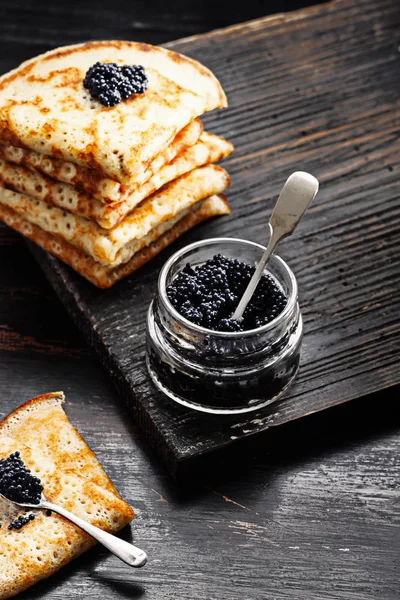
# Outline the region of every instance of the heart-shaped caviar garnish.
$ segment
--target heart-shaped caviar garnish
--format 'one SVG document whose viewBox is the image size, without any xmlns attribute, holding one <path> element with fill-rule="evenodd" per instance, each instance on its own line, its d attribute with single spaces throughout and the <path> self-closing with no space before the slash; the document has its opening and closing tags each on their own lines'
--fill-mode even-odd
<svg viewBox="0 0 400 600">
<path fill-rule="evenodd" d="M 139 65 L 134 65 L 130 66 L 124 65 L 120 66 L 115 63 L 103 63 L 97 62 L 91 67 L 87 71 L 83 84 L 93 98 L 97 100 L 103 105 L 107 107 L 111 107 L 119 103 L 123 100 L 128 100 L 133 94 L 142 94 L 147 90 L 148 80 L 143 66 Z"/>
</svg>

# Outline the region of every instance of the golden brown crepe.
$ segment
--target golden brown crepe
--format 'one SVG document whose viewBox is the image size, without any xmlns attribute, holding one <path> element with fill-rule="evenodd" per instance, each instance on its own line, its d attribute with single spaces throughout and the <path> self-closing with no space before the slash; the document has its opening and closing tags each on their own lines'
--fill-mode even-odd
<svg viewBox="0 0 400 600">
<path fill-rule="evenodd" d="M 54 157 L 45 155 L 28 149 L 0 143 L 0 158 L 7 162 L 22 166 L 31 171 L 35 171 L 56 181 L 72 185 L 76 191 L 98 199 L 102 202 L 109 204 L 119 203 L 124 200 L 126 196 L 130 194 L 132 188 L 106 177 L 97 171 Z M 196 118 L 180 131 L 169 145 L 160 152 L 146 168 L 142 176 L 135 181 L 134 190 L 144 184 L 163 167 L 196 143 L 203 131 L 203 126 L 201 120 Z"/>
<path fill-rule="evenodd" d="M 102 529 L 111 532 L 116 532 L 130 522 L 135 514 L 130 506 L 123 501 L 104 471 L 95 455 L 73 426 L 69 422 L 62 408 L 64 397 L 63 392 L 55 392 L 34 398 L 16 409 L 0 423 L 0 458 L 4 458 L 18 450 L 27 467 L 41 479 L 46 497 Z M 0 587 L 0 600 L 10 598 L 42 579 L 51 575 L 95 543 L 91 537 L 69 522 L 55 514 L 47 516 L 44 511 L 29 511 L 35 513 L 35 519 L 19 530 L 8 530 L 6 524 L 17 515 L 6 500 L 0 500 Z"/>
<path fill-rule="evenodd" d="M 59 158 L 93 169 L 125 185 L 135 184 L 142 177 L 150 162 L 170 144 L 179 131 L 193 119 L 207 111 L 226 106 L 226 98 L 219 82 L 211 72 L 198 62 L 169 50 L 140 43 L 119 41 L 104 41 L 59 48 L 25 62 L 16 69 L 0 78 L 0 138 L 2 142 Z M 144 66 L 148 80 L 147 90 L 142 94 L 137 94 L 111 108 L 105 107 L 91 97 L 83 85 L 85 75 L 90 66 L 99 61 Z"/>
<path fill-rule="evenodd" d="M 215 165 L 208 165 L 194 170 L 169 183 L 138 206 L 122 220 L 118 226 L 110 230 L 103 229 L 93 222 L 26 195 L 0 187 L 0 203 L 7 206 L 27 220 L 49 233 L 55 234 L 88 254 L 98 261 L 113 267 L 128 261 L 136 253 L 163 233 L 163 225 L 199 201 L 212 195 L 221 193 L 229 184 L 229 176 L 225 170 Z"/>
<path fill-rule="evenodd" d="M 230 210 L 228 203 L 223 195 L 218 195 L 199 202 L 176 222 L 166 223 L 171 226 L 149 245 L 133 255 L 129 261 L 113 268 L 102 264 L 96 261 L 88 255 L 56 235 L 48 233 L 31 223 L 11 209 L 0 203 L 0 219 L 17 231 L 69 265 L 92 283 L 101 288 L 109 288 L 120 280 L 138 269 L 150 260 L 185 232 L 205 220 L 215 216 L 229 214 Z"/>
<path fill-rule="evenodd" d="M 168 183 L 196 168 L 219 160 L 230 154 L 233 150 L 232 144 L 222 138 L 209 133 L 203 133 L 198 141 L 184 152 L 180 154 L 171 162 L 163 167 L 156 173 L 144 185 L 131 188 L 131 192 L 124 201 L 110 205 L 105 204 L 96 198 L 91 197 L 68 184 L 57 182 L 49 177 L 15 164 L 6 161 L 0 158 L 0 182 L 4 187 L 54 205 L 64 210 L 93 221 L 102 227 L 108 229 L 113 228 L 119 224 L 127 214 L 133 210 L 140 202 Z"/>
</svg>

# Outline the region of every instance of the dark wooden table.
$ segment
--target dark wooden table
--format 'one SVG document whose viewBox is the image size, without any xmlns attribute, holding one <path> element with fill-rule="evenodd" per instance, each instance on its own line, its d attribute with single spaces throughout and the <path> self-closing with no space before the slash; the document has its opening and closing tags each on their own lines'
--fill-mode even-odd
<svg viewBox="0 0 400 600">
<path fill-rule="evenodd" d="M 87 599 L 141 598 L 151 600 L 269 600 L 292 599 L 394 600 L 399 598 L 399 499 L 400 445 L 398 405 L 399 387 L 282 427 L 262 449 L 250 446 L 234 465 L 226 463 L 223 476 L 219 470 L 185 489 L 178 489 L 146 447 L 120 399 L 53 293 L 21 238 L 5 227 L 0 227 L 0 417 L 27 398 L 47 391 L 61 389 L 67 394 L 66 412 L 97 453 L 124 497 L 136 508 L 137 518 L 133 525 L 134 540 L 149 552 L 149 565 L 140 572 L 130 570 L 98 547 L 51 579 L 34 587 L 20 598 Z M 142 40 L 158 43 L 273 12 L 299 7 L 299 2 L 243 3 L 239 8 L 231 3 L 194 0 L 190 5 L 182 0 L 172 3 L 132 1 L 51 3 L 3 0 L 0 9 L 0 71 L 6 71 L 25 58 L 54 46 L 88 39 L 113 37 Z M 360 19 L 364 18 L 363 1 L 355 2 L 360 7 Z"/>
</svg>

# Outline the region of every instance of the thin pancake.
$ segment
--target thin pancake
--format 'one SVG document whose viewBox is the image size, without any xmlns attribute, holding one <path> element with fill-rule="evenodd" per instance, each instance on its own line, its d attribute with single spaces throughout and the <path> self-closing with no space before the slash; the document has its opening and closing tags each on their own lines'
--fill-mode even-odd
<svg viewBox="0 0 400 600">
<path fill-rule="evenodd" d="M 215 162 L 229 155 L 233 150 L 232 144 L 213 134 L 203 133 L 197 143 L 178 156 L 170 163 L 166 165 L 143 186 L 132 188 L 130 195 L 124 201 L 114 205 L 106 205 L 98 200 L 78 191 L 70 185 L 55 182 L 50 178 L 25 168 L 0 159 L 0 180 L 4 187 L 54 205 L 64 210 L 96 222 L 102 227 L 108 229 L 113 228 L 121 222 L 124 217 L 142 201 L 167 183 L 200 166 Z"/>
<path fill-rule="evenodd" d="M 206 111 L 226 105 L 226 98 L 218 81 L 207 69 L 197 62 L 162 48 L 131 42 L 105 41 L 60 48 L 30 60 L 0 79 L 0 139 L 15 146 L 27 147 L 38 152 L 61 158 L 97 170 L 111 178 L 127 185 L 134 183 L 145 171 L 149 162 L 163 150 L 190 120 Z M 93 100 L 83 86 L 86 70 L 97 61 L 121 64 L 143 64 L 149 81 L 147 90 L 142 94 L 137 94 L 109 109 Z"/>
<path fill-rule="evenodd" d="M 104 530 L 116 532 L 132 520 L 134 512 L 120 497 L 106 475 L 93 453 L 68 421 L 61 407 L 64 395 L 60 392 L 37 397 L 22 405 L 0 424 L 0 459 L 18 450 L 26 465 L 41 478 L 46 497 Z M 94 544 L 94 540 L 69 522 L 55 514 L 48 516 L 42 511 L 33 511 L 36 517 L 19 531 L 13 530 L 9 531 L 5 525 L 15 514 L 6 501 L 0 500 L 0 520 L 4 523 L 0 530 L 0 599 L 9 598 L 21 592 L 40 580 L 49 576 Z M 79 457 L 78 463 L 73 466 L 64 451 L 67 444 Z M 40 434 L 30 446 L 30 441 L 31 426 L 33 431 Z"/>
<path fill-rule="evenodd" d="M 116 266 L 129 260 L 136 253 L 154 240 L 155 230 L 160 234 L 163 224 L 204 198 L 222 192 L 229 184 L 229 177 L 225 170 L 215 165 L 209 165 L 194 170 L 169 183 L 138 206 L 113 230 L 104 230 L 94 223 L 23 194 L 0 188 L 0 203 L 9 207 L 35 225 L 48 232 L 56 234 L 75 246 L 86 252 L 96 260 L 110 266 Z"/>
<path fill-rule="evenodd" d="M 0 144 L 0 158 L 10 163 L 14 163 L 30 170 L 36 171 L 57 181 L 69 184 L 81 192 L 94 197 L 107 204 L 120 203 L 130 192 L 130 188 L 114 180 L 106 178 L 96 171 L 64 160 L 38 153 L 34 151 L 13 146 Z M 143 185 L 156 173 L 166 165 L 197 142 L 203 130 L 201 120 L 196 118 L 180 131 L 169 145 L 148 165 L 142 177 L 137 179 L 135 187 Z"/>
<path fill-rule="evenodd" d="M 127 262 L 115 268 L 108 267 L 96 261 L 58 236 L 50 234 L 32 224 L 9 208 L 0 204 L 0 219 L 14 229 L 69 265 L 92 283 L 101 288 L 109 288 L 123 278 L 129 275 L 141 267 L 188 230 L 205 220 L 215 216 L 229 214 L 229 205 L 223 195 L 211 197 L 196 204 L 190 212 L 173 225 L 148 246 L 144 248 L 136 254 Z"/>
<path fill-rule="evenodd" d="M 42 396 L 40 402 L 32 401 L 29 405 L 25 404 L 15 410 L 0 422 L 0 435 L 11 437 L 22 444 L 28 444 L 33 451 L 40 451 L 46 457 L 52 457 L 57 445 L 57 463 L 62 465 L 63 470 L 73 470 L 78 468 L 81 475 L 113 493 L 118 493 L 101 466 L 95 454 L 88 446 L 77 430 L 71 425 L 62 407 L 64 396 L 61 392 Z M 51 436 L 48 430 L 48 422 L 52 422 Z M 29 445 L 27 439 L 27 432 L 29 432 Z M 47 440 L 45 446 L 42 440 Z"/>
</svg>

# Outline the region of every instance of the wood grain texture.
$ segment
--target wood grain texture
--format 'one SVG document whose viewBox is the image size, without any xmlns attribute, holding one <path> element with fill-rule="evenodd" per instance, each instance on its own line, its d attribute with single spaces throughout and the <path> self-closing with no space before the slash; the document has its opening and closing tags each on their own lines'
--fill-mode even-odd
<svg viewBox="0 0 400 600">
<path fill-rule="evenodd" d="M 132 527 L 133 539 L 150 553 L 149 565 L 142 571 L 131 571 L 99 547 L 21 596 L 21 600 L 126 599 L 156 600 L 398 600 L 399 581 L 399 463 L 400 447 L 398 405 L 399 388 L 389 388 L 372 397 L 362 398 L 269 431 L 262 447 L 248 436 L 246 454 L 242 448 L 234 459 L 221 458 L 223 473 L 216 471 L 213 483 L 209 471 L 205 482 L 193 484 L 185 491 L 177 488 L 152 454 L 131 417 L 112 388 L 103 369 L 98 365 L 19 236 L 0 224 L 0 417 L 31 396 L 55 389 L 64 389 L 67 395 L 66 412 L 96 452 L 116 485 L 136 509 L 137 517 Z M 194 8 L 191 17 L 175 3 L 166 4 L 164 20 L 149 6 L 130 0 L 128 14 L 124 0 L 114 0 L 112 6 L 98 0 L 94 12 L 84 2 L 53 3 L 3 0 L 0 9 L 7 7 L 0 19 L 1 69 L 6 70 L 16 65 L 18 61 L 56 44 L 103 36 L 162 41 L 201 30 L 203 13 L 200 3 L 190 2 Z M 268 159 L 263 160 L 257 195 L 264 194 L 285 153 L 278 151 L 273 169 L 269 170 Z M 243 3 L 242 20 L 252 17 L 252 11 L 268 12 L 273 2 Z M 267 200 L 266 212 L 272 207 L 273 197 L 287 173 L 284 168 Z M 371 17 L 379 11 L 361 4 L 357 20 Z M 205 27 L 212 28 L 219 24 L 210 8 Z M 148 15 L 144 28 L 130 27 L 131 20 L 141 21 Z M 275 3 L 273 10 L 284 10 L 285 3 Z M 263 242 L 262 227 L 256 240 Z M 224 23 L 228 23 L 231 13 L 227 12 Z M 175 34 L 176 22 L 181 29 Z M 246 188 L 247 195 L 256 193 Z"/>
<path fill-rule="evenodd" d="M 400 368 L 399 283 L 398 248 L 400 239 L 399 182 L 400 153 L 399 114 L 400 82 L 398 76 L 400 7 L 389 0 L 343 0 L 336 3 L 240 25 L 168 44 L 173 48 L 202 60 L 221 79 L 230 101 L 230 109 L 205 117 L 206 127 L 232 140 L 237 150 L 225 164 L 233 179 L 229 197 L 233 208 L 231 217 L 217 220 L 196 229 L 139 272 L 106 293 L 94 289 L 59 262 L 39 250 L 34 251 L 53 286 L 95 350 L 132 409 L 136 419 L 173 474 L 178 475 L 185 462 L 303 416 L 399 383 Z M 214 235 L 241 237 L 265 243 L 266 223 L 277 194 L 287 176 L 296 169 L 308 170 L 320 179 L 321 192 L 294 236 L 279 248 L 297 276 L 306 335 L 299 378 L 284 399 L 263 412 L 234 423 L 221 419 L 208 419 L 175 406 L 154 392 L 144 365 L 144 324 L 148 305 L 154 293 L 158 271 L 168 255 L 185 243 Z"/>
<path fill-rule="evenodd" d="M 161 44 L 174 39 L 245 21 L 280 11 L 287 11 L 314 4 L 313 0 L 259 0 L 249 3 L 238 3 L 227 0 L 193 0 L 189 3 L 185 0 L 177 0 L 167 3 L 162 0 L 116 0 L 112 3 L 105 0 L 87 0 L 83 3 L 76 0 L 66 2 L 42 0 L 3 0 L 0 4 L 0 39 L 3 46 L 7 51 L 0 56 L 0 66 L 2 72 L 18 65 L 21 61 L 58 46 L 81 42 L 85 40 L 118 39 L 126 39 Z"/>
<path fill-rule="evenodd" d="M 387 411 L 377 412 L 377 398 L 363 400 L 352 413 L 348 406 L 325 412 L 325 419 L 304 419 L 302 429 L 289 432 L 285 444 L 277 444 L 271 451 L 237 464 L 234 475 L 219 477 L 217 481 L 200 482 L 186 491 L 176 488 L 161 466 L 149 462 L 143 452 L 140 438 L 127 413 L 114 399 L 95 363 L 72 358 L 57 367 L 58 382 L 67 392 L 66 410 L 72 422 L 81 430 L 124 497 L 135 507 L 136 517 L 131 529 L 133 541 L 148 550 L 150 561 L 142 571 L 132 570 L 98 547 L 59 573 L 20 596 L 21 600 L 86 598 L 90 600 L 132 598 L 147 600 L 357 600 L 398 600 L 398 552 L 400 541 L 398 522 L 400 456 L 399 419 L 394 417 L 395 401 L 386 403 Z M 48 358 L 48 373 L 32 383 L 32 391 L 52 388 L 56 361 Z M 36 367 L 33 362 L 24 369 L 25 376 L 35 378 Z M 80 383 L 85 379 L 91 383 L 91 393 L 85 396 Z M 0 414 L 13 406 L 12 401 L 7 401 Z"/>
</svg>

